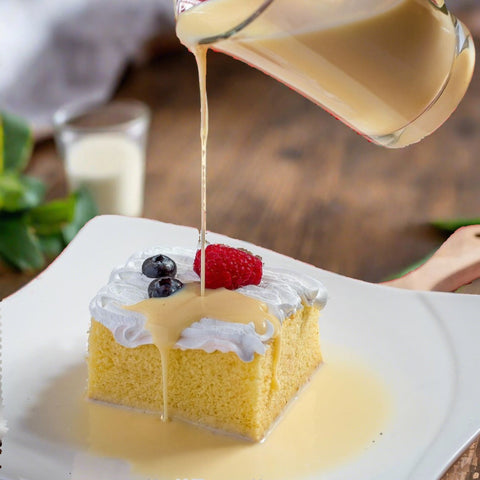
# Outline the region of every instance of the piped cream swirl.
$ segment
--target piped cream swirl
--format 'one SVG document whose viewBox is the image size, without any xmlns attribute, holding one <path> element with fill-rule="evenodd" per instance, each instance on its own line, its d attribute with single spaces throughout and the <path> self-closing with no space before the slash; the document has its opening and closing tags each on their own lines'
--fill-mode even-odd
<svg viewBox="0 0 480 480">
<path fill-rule="evenodd" d="M 129 348 L 154 343 L 151 334 L 145 327 L 146 317 L 141 313 L 123 308 L 134 305 L 148 298 L 147 288 L 152 279 L 142 274 L 142 263 L 147 258 L 161 253 L 173 259 L 177 265 L 177 278 L 184 283 L 199 282 L 199 277 L 192 269 L 195 252 L 177 247 L 173 248 L 158 247 L 133 254 L 124 266 L 118 267 L 112 271 L 108 284 L 101 288 L 90 304 L 90 312 L 93 318 L 109 329 L 118 343 Z M 262 280 L 259 285 L 249 285 L 235 291 L 261 301 L 267 305 L 269 313 L 278 318 L 281 322 L 301 308 L 303 304 L 323 308 L 327 299 L 327 292 L 322 283 L 311 277 L 281 268 L 273 267 L 264 267 Z M 255 353 L 265 354 L 266 344 L 273 336 L 274 330 L 270 322 L 266 332 L 260 335 L 251 324 L 232 323 L 212 318 L 204 318 L 184 329 L 175 346 L 182 349 L 202 349 L 207 352 L 219 351 L 236 353 L 243 361 L 252 361 Z"/>
</svg>

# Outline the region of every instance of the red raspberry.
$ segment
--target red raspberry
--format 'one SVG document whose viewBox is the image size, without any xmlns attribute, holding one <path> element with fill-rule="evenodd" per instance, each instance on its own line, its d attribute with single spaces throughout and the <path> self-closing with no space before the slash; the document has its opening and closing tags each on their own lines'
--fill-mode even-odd
<svg viewBox="0 0 480 480">
<path fill-rule="evenodd" d="M 232 290 L 248 285 L 258 285 L 262 277 L 262 262 L 260 258 L 245 250 L 235 248 L 219 244 L 211 244 L 206 247 L 205 256 L 205 286 L 210 289 L 214 289 L 223 287 L 227 289 Z M 194 264 L 194 271 L 200 276 L 201 252 L 202 251 L 198 250 L 195 257 Z"/>
</svg>

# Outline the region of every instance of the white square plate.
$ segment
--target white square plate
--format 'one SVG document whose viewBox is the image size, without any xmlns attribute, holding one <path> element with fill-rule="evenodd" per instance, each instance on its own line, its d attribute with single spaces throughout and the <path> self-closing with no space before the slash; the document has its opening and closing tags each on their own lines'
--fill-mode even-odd
<svg viewBox="0 0 480 480">
<path fill-rule="evenodd" d="M 330 480 L 353 478 L 357 480 L 425 480 L 438 478 L 480 431 L 480 296 L 407 291 L 365 283 L 333 274 L 264 249 L 214 234 L 209 234 L 209 240 L 249 248 L 262 256 L 266 263 L 283 266 L 306 273 L 323 281 L 329 293 L 329 301 L 321 320 L 323 351 L 327 359 L 331 348 L 341 346 L 369 366 L 386 385 L 394 400 L 394 413 L 381 438 L 362 453 L 329 472 L 315 474 L 312 478 Z M 1 303 L 4 413 L 9 426 L 0 460 L 0 479 L 57 480 L 70 478 L 74 480 L 127 480 L 135 478 L 123 459 L 103 459 L 61 440 L 72 427 L 68 419 L 72 398 L 80 398 L 85 386 L 85 368 L 81 366 L 85 355 L 89 320 L 88 304 L 99 288 L 105 284 L 113 267 L 124 263 L 133 252 L 157 245 L 195 247 L 198 240 L 198 230 L 143 219 L 103 216 L 90 222 L 51 266 L 25 287 Z M 54 379 L 64 375 L 63 385 L 47 404 L 39 400 Z M 48 436 L 42 429 L 49 423 Z"/>
</svg>

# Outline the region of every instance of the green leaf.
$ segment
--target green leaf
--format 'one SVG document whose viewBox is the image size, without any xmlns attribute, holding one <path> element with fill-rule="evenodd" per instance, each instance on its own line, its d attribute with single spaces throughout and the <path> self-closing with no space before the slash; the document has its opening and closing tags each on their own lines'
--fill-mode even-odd
<svg viewBox="0 0 480 480">
<path fill-rule="evenodd" d="M 29 227 L 25 215 L 19 216 L 12 216 L 8 218 L 2 218 L 0 232 L 0 255 L 5 262 L 22 271 L 36 270 L 42 268 L 45 262 L 38 240 Z"/>
<path fill-rule="evenodd" d="M 61 234 L 64 227 L 73 221 L 74 217 L 76 200 L 73 194 L 63 199 L 55 200 L 32 209 L 28 214 L 29 221 L 32 226 L 38 235 L 52 235 Z"/>
<path fill-rule="evenodd" d="M 33 137 L 30 127 L 20 118 L 8 113 L 2 112 L 0 115 L 1 130 L 0 137 L 0 173 L 9 171 L 12 172 L 20 172 L 25 169 L 30 159 L 33 145 Z"/>
<path fill-rule="evenodd" d="M 65 246 L 62 234 L 54 234 L 50 235 L 39 235 L 38 238 L 40 247 L 42 251 L 47 258 L 54 258 L 60 254 Z"/>
<path fill-rule="evenodd" d="M 3 122 L 1 116 L 0 117 L 0 176 L 4 171 L 4 155 L 5 157 L 4 150 L 4 137 Z"/>
<path fill-rule="evenodd" d="M 70 224 L 62 228 L 63 237 L 66 245 L 70 242 L 84 225 L 88 221 L 97 215 L 98 215 L 98 209 L 90 193 L 85 189 L 81 189 L 75 192 L 74 191 L 75 207 L 74 218 Z"/>
<path fill-rule="evenodd" d="M 448 233 L 452 233 L 458 229 L 464 226 L 475 225 L 480 224 L 480 218 L 469 218 L 447 219 L 438 219 L 431 222 L 431 225 L 444 232 Z"/>
<path fill-rule="evenodd" d="M 41 203 L 44 197 L 45 191 L 45 185 L 40 180 L 27 176 L 9 172 L 0 176 L 0 210 L 8 212 L 16 212 L 35 207 Z"/>
</svg>

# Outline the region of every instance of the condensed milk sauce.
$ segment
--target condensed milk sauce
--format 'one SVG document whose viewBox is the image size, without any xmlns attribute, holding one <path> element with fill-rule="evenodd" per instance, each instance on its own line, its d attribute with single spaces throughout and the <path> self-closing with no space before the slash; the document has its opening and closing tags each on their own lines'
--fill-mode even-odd
<svg viewBox="0 0 480 480">
<path fill-rule="evenodd" d="M 82 402 L 88 417 L 89 432 L 88 437 L 89 452 L 94 455 L 125 460 L 129 462 L 134 473 L 159 480 L 193 479 L 210 480 L 283 480 L 319 478 L 320 474 L 340 466 L 366 452 L 380 440 L 392 416 L 392 400 L 383 383 L 368 368 L 352 362 L 344 362 L 340 360 L 323 364 L 300 395 L 287 410 L 279 423 L 264 443 L 250 443 L 231 437 L 220 435 L 201 428 L 178 421 L 164 422 L 158 417 L 94 402 Z"/>
</svg>

